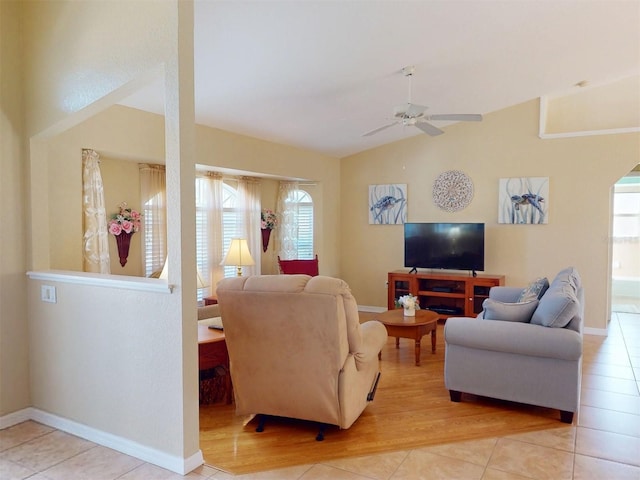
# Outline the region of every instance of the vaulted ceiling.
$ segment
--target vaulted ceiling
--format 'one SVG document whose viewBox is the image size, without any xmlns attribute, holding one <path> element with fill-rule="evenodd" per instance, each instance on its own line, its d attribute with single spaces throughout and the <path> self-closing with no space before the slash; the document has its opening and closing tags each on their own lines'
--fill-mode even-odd
<svg viewBox="0 0 640 480">
<path fill-rule="evenodd" d="M 541 96 L 578 89 L 579 82 L 597 85 L 640 73 L 640 2 L 607 0 L 582 1 L 560 0 L 380 1 L 195 1 L 195 87 L 196 123 L 340 157 L 414 135 L 425 135 L 416 128 L 397 125 L 367 138 L 362 134 L 392 121 L 394 107 L 408 101 L 429 107 L 428 114 L 459 113 L 488 113 Z M 162 83 L 156 83 L 125 100 L 122 104 L 157 113 L 164 113 Z M 415 73 L 411 78 L 401 75 L 402 67 L 415 65 Z M 446 131 L 446 123 L 433 122 Z"/>
</svg>

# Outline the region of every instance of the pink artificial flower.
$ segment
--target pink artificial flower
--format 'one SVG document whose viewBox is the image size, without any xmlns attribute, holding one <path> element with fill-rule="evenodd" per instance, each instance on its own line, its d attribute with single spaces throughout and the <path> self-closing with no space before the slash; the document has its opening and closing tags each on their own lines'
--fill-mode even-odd
<svg viewBox="0 0 640 480">
<path fill-rule="evenodd" d="M 265 229 L 267 228 L 267 224 L 265 220 L 261 220 L 261 229 Z"/>
<path fill-rule="evenodd" d="M 122 223 L 122 230 L 127 233 L 131 233 L 134 227 L 132 222 L 128 220 L 123 220 Z"/>
<path fill-rule="evenodd" d="M 111 222 L 109 225 L 109 233 L 113 235 L 118 235 L 122 232 L 122 228 L 120 224 L 116 222 Z"/>
</svg>

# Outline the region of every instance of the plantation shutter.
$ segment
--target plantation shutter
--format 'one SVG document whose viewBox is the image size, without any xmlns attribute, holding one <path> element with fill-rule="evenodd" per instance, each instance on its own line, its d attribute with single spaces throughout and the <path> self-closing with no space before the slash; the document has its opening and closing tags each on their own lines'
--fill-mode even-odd
<svg viewBox="0 0 640 480">
<path fill-rule="evenodd" d="M 298 190 L 298 193 L 300 193 L 298 205 L 298 259 L 314 259 L 313 229 L 314 224 L 313 211 L 313 204 L 310 195 L 304 191 Z"/>
</svg>

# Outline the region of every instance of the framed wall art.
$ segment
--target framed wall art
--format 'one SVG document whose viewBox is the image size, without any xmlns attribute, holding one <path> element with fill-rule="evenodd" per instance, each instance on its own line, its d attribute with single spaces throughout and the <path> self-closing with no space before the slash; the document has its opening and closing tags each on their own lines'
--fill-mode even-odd
<svg viewBox="0 0 640 480">
<path fill-rule="evenodd" d="M 498 222 L 504 224 L 548 224 L 549 196 L 549 177 L 519 177 L 517 178 L 503 178 L 499 180 L 499 205 Z"/>
<path fill-rule="evenodd" d="M 369 192 L 368 206 L 369 210 L 369 224 L 403 224 L 406 222 L 407 202 L 407 184 L 387 184 L 385 185 L 369 185 Z"/>
</svg>

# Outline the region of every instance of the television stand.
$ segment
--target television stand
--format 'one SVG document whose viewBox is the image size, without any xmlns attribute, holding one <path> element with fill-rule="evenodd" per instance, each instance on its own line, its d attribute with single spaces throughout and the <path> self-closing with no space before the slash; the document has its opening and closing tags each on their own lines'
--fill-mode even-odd
<svg viewBox="0 0 640 480">
<path fill-rule="evenodd" d="M 394 309 L 396 300 L 401 296 L 411 294 L 418 297 L 420 309 L 429 309 L 438 313 L 441 320 L 453 316 L 475 317 L 482 309 L 482 303 L 488 296 L 490 288 L 494 286 L 504 285 L 505 275 L 490 275 L 473 272 L 474 276 L 470 276 L 468 272 L 462 273 L 420 273 L 411 269 L 410 271 L 400 270 L 388 273 L 388 309 Z"/>
<path fill-rule="evenodd" d="M 473 277 L 477 277 L 477 272 L 474 270 L 472 270 L 472 275 Z"/>
<path fill-rule="evenodd" d="M 416 273 L 417 275 L 417 267 L 413 267 L 409 272 L 409 274 Z"/>
</svg>

